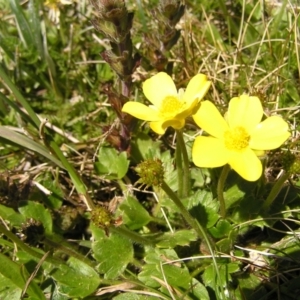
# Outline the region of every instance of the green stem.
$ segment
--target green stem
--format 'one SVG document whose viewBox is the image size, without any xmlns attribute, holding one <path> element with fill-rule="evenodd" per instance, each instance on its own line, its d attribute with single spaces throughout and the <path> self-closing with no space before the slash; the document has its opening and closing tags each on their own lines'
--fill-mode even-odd
<svg viewBox="0 0 300 300">
<path fill-rule="evenodd" d="M 90 212 L 92 210 L 96 207 L 95 206 L 87 191 L 85 186 L 79 175 L 74 168 L 69 162 L 55 142 L 51 141 L 50 146 L 53 151 L 61 162 L 65 168 L 68 172 L 71 179 L 80 197 L 85 204 L 87 208 Z"/>
<path fill-rule="evenodd" d="M 177 196 L 166 183 L 167 182 L 163 182 L 161 186 L 161 187 L 164 191 L 175 204 L 180 211 L 182 215 L 186 221 L 196 232 L 199 238 L 205 239 L 206 240 L 207 239 L 205 231 L 199 223 L 193 218 Z"/>
<path fill-rule="evenodd" d="M 189 195 L 190 187 L 190 178 L 189 161 L 186 147 L 183 136 L 183 132 L 182 130 L 178 130 L 176 131 L 177 135 L 177 141 L 176 139 L 177 144 L 176 147 L 178 147 L 180 154 L 178 155 L 182 156 L 179 158 L 182 159 L 183 165 L 183 169 L 182 174 L 183 172 L 182 185 L 182 195 L 183 197 L 187 197 Z"/>
<path fill-rule="evenodd" d="M 154 246 L 155 243 L 145 238 L 139 234 L 135 232 L 130 230 L 123 226 L 121 226 L 115 227 L 113 226 L 108 229 L 112 232 L 117 233 L 139 244 L 145 245 Z"/>
<path fill-rule="evenodd" d="M 209 251 L 212 256 L 213 263 L 217 277 L 218 280 L 220 285 L 218 286 L 222 287 L 221 280 L 221 278 L 219 270 L 214 254 L 214 248 L 213 250 L 214 245 L 212 240 L 209 237 L 206 231 L 202 226 L 196 219 L 192 217 L 188 211 L 182 203 L 178 197 L 170 188 L 166 183 L 167 182 L 163 182 L 161 186 L 161 187 L 164 191 L 174 203 L 180 211 L 182 215 L 186 221 L 196 232 L 199 238 L 204 239 L 208 247 Z"/>
<path fill-rule="evenodd" d="M 52 235 L 50 236 L 46 236 L 44 240 L 42 241 L 45 245 L 49 246 L 55 250 L 58 250 L 66 254 L 79 260 L 92 267 L 95 267 L 95 263 L 94 263 L 76 250 L 72 245 L 64 241 L 63 238 L 57 235 Z"/>
<path fill-rule="evenodd" d="M 223 167 L 223 168 L 220 176 L 218 181 L 217 190 L 217 195 L 220 205 L 220 213 L 222 218 L 225 218 L 226 216 L 226 209 L 224 195 L 224 188 L 225 182 L 227 178 L 228 174 L 230 170 L 230 166 L 228 164 Z"/>
<path fill-rule="evenodd" d="M 183 175 L 184 177 L 182 162 L 181 153 L 180 144 L 177 140 L 176 144 L 175 159 L 177 172 L 178 188 L 178 196 L 181 198 L 183 195 Z"/>
<path fill-rule="evenodd" d="M 262 210 L 265 211 L 267 211 L 270 207 L 278 195 L 282 188 L 285 182 L 289 177 L 289 172 L 284 172 L 278 180 L 274 185 L 269 194 L 266 200 L 262 206 Z"/>
<path fill-rule="evenodd" d="M 0 232 L 1 232 L 9 239 L 14 243 L 20 248 L 27 253 L 38 260 L 41 260 L 43 257 L 45 253 L 41 253 L 35 250 L 24 243 L 16 236 L 10 231 L 6 229 L 3 225 L 0 224 Z M 62 264 L 63 263 L 61 260 L 53 258 L 48 256 L 46 259 L 46 261 L 58 266 Z"/>
</svg>

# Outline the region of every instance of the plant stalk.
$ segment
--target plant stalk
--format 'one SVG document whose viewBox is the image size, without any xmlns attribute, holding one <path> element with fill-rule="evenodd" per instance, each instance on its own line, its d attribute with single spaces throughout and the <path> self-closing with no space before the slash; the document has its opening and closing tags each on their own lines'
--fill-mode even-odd
<svg viewBox="0 0 300 300">
<path fill-rule="evenodd" d="M 14 243 L 20 248 L 27 253 L 38 260 L 41 260 L 43 257 L 45 253 L 42 253 L 37 251 L 32 248 L 34 247 L 30 247 L 23 242 L 14 234 L 10 231 L 6 229 L 3 225 L 0 224 L 0 232 L 2 233 L 9 239 Z M 48 262 L 58 266 L 64 263 L 60 260 L 49 256 L 45 259 Z"/>
<path fill-rule="evenodd" d="M 178 190 L 178 195 L 180 198 L 183 197 L 183 169 L 181 155 L 181 151 L 179 143 L 177 141 L 176 145 L 175 158 L 177 172 Z"/>
<path fill-rule="evenodd" d="M 230 170 L 230 167 L 227 163 L 223 168 L 220 176 L 218 181 L 217 188 L 217 194 L 218 200 L 220 204 L 220 213 L 222 218 L 225 218 L 226 216 L 226 208 L 224 196 L 224 185 Z"/>
<path fill-rule="evenodd" d="M 154 246 L 155 244 L 155 243 L 145 238 L 139 234 L 135 232 L 130 230 L 123 226 L 119 226 L 117 227 L 113 226 L 108 229 L 112 232 L 117 233 L 127 238 L 132 241 L 142 245 Z"/>
<path fill-rule="evenodd" d="M 285 182 L 289 177 L 290 176 L 289 172 L 284 171 L 280 178 L 278 179 L 272 188 L 266 200 L 262 206 L 262 211 L 268 211 L 268 210 L 280 192 Z"/>
<path fill-rule="evenodd" d="M 199 238 L 203 239 L 207 241 L 208 240 L 207 235 L 203 227 L 193 218 L 177 196 L 171 189 L 164 180 L 161 186 L 161 187 L 164 191 L 175 204 L 188 224 L 195 230 Z"/>
<path fill-rule="evenodd" d="M 57 235 L 50 235 L 52 236 L 47 236 L 42 240 L 43 244 L 60 251 L 83 262 L 91 267 L 95 267 L 95 262 L 93 262 L 82 254 L 77 251 L 72 245 L 64 241 L 63 238 Z"/>
<path fill-rule="evenodd" d="M 188 211 L 182 203 L 176 194 L 170 188 L 166 183 L 167 182 L 163 182 L 161 186 L 161 187 L 164 191 L 174 203 L 180 211 L 182 215 L 186 221 L 196 232 L 199 238 L 204 239 L 208 247 L 209 251 L 212 256 L 213 263 L 218 281 L 221 287 L 221 278 L 218 266 L 215 258 L 214 249 L 214 245 L 213 241 L 209 238 L 208 234 L 205 229 L 196 219 L 192 217 Z"/>
<path fill-rule="evenodd" d="M 53 151 L 61 162 L 65 168 L 68 172 L 71 179 L 81 199 L 85 204 L 87 208 L 87 210 L 92 211 L 95 207 L 95 206 L 87 191 L 85 186 L 76 170 L 74 168 L 68 161 L 58 146 L 55 142 L 51 141 L 50 146 Z"/>
<path fill-rule="evenodd" d="M 176 147 L 176 152 L 178 147 L 178 159 L 179 161 L 179 156 L 180 154 L 180 159 L 182 162 L 181 167 L 182 165 L 182 197 L 188 197 L 190 189 L 190 178 L 189 161 L 186 147 L 183 136 L 183 132 L 182 130 L 178 130 L 176 131 L 177 135 L 176 142 L 177 142 Z"/>
</svg>

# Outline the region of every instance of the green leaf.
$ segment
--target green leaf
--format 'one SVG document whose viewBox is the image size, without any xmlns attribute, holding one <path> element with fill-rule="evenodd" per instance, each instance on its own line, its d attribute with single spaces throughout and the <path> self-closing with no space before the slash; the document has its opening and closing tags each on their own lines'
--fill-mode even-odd
<svg viewBox="0 0 300 300">
<path fill-rule="evenodd" d="M 261 200 L 251 195 L 248 196 L 246 196 L 240 201 L 240 205 L 236 207 L 231 216 L 232 221 L 236 223 L 237 224 L 245 222 L 250 220 L 254 220 L 256 218 L 260 216 L 258 215 L 262 205 Z M 266 221 L 261 220 L 263 221 L 260 223 L 260 227 L 266 225 Z M 255 225 L 259 226 L 259 224 L 259 223 L 255 222 Z"/>
<path fill-rule="evenodd" d="M 93 293 L 97 288 L 100 282 L 99 276 L 95 270 L 86 264 L 72 257 L 68 261 L 68 265 L 62 265 L 58 268 L 53 270 L 50 275 L 57 281 L 56 283 L 59 287 L 60 293 L 68 295 L 70 297 L 85 297 Z"/>
<path fill-rule="evenodd" d="M 245 196 L 245 191 L 243 191 L 240 189 L 238 184 L 235 184 L 232 186 L 227 190 L 224 193 L 225 204 L 226 208 L 232 207 L 234 205 Z"/>
<path fill-rule="evenodd" d="M 146 263 L 143 267 L 142 272 L 139 273 L 138 278 L 146 285 L 153 288 L 158 288 L 162 286 L 159 280 L 166 281 L 173 287 L 183 288 L 187 290 L 190 286 L 191 280 L 188 270 L 185 265 L 178 262 L 171 263 L 172 260 L 177 260 L 179 259 L 175 251 L 171 249 L 155 249 L 149 248 L 147 254 L 144 259 Z M 155 279 L 157 278 L 160 280 Z"/>
<path fill-rule="evenodd" d="M 99 175 L 103 175 L 108 179 L 122 179 L 126 174 L 128 170 L 129 164 L 129 160 L 127 160 L 127 156 L 126 152 L 123 152 L 119 154 L 115 149 L 108 147 L 102 147 L 99 152 L 98 159 L 99 161 L 95 163 L 95 168 L 97 172 Z"/>
<path fill-rule="evenodd" d="M 138 229 L 148 224 L 151 220 L 151 218 L 149 214 L 145 208 L 138 202 L 138 200 L 132 197 L 128 196 L 121 204 L 120 203 L 119 210 L 124 213 L 121 213 L 123 222 L 126 225 L 132 230 Z"/>
<path fill-rule="evenodd" d="M 207 290 L 203 284 L 196 280 L 197 279 L 192 278 L 192 285 L 193 287 L 189 295 L 191 294 L 193 296 L 190 298 L 194 299 L 209 300 L 210 300 L 209 294 L 208 294 Z"/>
<path fill-rule="evenodd" d="M 1 267 L 0 272 L 4 277 L 8 279 L 18 287 L 22 290 L 26 282 L 24 277 L 23 276 L 21 271 L 21 267 L 16 263 L 12 261 L 6 256 L 1 253 L 0 254 L 0 263 Z"/>
<path fill-rule="evenodd" d="M 139 273 L 138 277 L 140 281 L 141 281 L 146 285 L 153 288 L 157 288 L 161 287 L 160 281 L 165 281 L 173 287 L 182 288 L 186 290 L 189 289 L 190 280 L 191 280 L 188 270 L 183 267 L 176 266 L 169 264 L 162 265 L 164 264 L 150 264 L 144 266 L 142 272 Z"/>
<path fill-rule="evenodd" d="M 206 185 L 204 184 L 208 184 L 210 180 L 210 175 L 208 171 L 208 169 L 200 168 L 192 168 L 191 171 L 191 179 L 193 182 L 193 184 L 192 185 L 194 189 L 197 188 L 202 188 Z"/>
<path fill-rule="evenodd" d="M 19 210 L 22 215 L 27 218 L 32 218 L 35 220 L 40 221 L 43 225 L 47 234 L 52 233 L 52 218 L 50 212 L 41 204 L 36 202 L 30 201 L 21 201 L 19 206 Z"/>
<path fill-rule="evenodd" d="M 103 274 L 106 279 L 111 279 L 115 278 L 121 274 L 126 268 L 128 263 L 132 262 L 133 256 L 133 247 L 131 241 L 128 240 L 117 234 L 112 233 L 109 237 L 104 236 L 92 244 L 92 247 L 94 254 L 95 259 L 100 263 L 99 268 L 99 272 Z"/>
<path fill-rule="evenodd" d="M 222 286 L 225 287 L 228 285 L 229 281 L 232 281 L 230 274 L 240 271 L 240 266 L 238 262 L 221 263 L 223 262 L 219 260 L 218 264 L 219 272 Z M 214 288 L 215 286 L 216 275 L 215 272 L 214 267 L 211 263 L 205 270 L 202 277 L 205 285 Z"/>
<path fill-rule="evenodd" d="M 239 288 L 235 290 L 235 292 L 237 299 L 241 299 L 242 300 L 246 299 L 248 300 L 267 299 L 266 296 L 267 296 L 267 292 L 264 286 L 263 286 L 260 278 L 250 273 L 251 274 L 242 274 L 244 275 L 238 277 L 238 280 Z"/>
<path fill-rule="evenodd" d="M 19 300 L 21 299 L 22 289 L 16 286 L 12 281 L 1 274 L 0 275 L 0 299 L 5 300 Z"/>
<path fill-rule="evenodd" d="M 113 298 L 115 300 L 157 300 L 158 298 L 159 297 L 151 296 L 147 295 L 147 296 L 139 294 L 138 292 L 134 293 L 123 293 Z"/>
<path fill-rule="evenodd" d="M 10 280 L 12 284 L 13 284 L 18 288 L 22 290 L 24 289 L 26 282 L 29 277 L 28 273 L 24 267 L 17 264 L 1 253 L 0 254 L 0 266 L 1 264 L 0 272 L 4 278 L 5 277 L 8 281 L 5 281 L 9 283 Z M 27 289 L 27 293 L 34 299 L 38 300 L 41 299 L 45 299 L 44 295 L 40 289 L 34 281 L 31 281 Z M 11 286 L 11 284 L 8 285 Z"/>
<path fill-rule="evenodd" d="M 22 225 L 26 220 L 26 218 L 19 213 L 17 212 L 13 209 L 9 207 L 3 206 L 5 205 L 0 205 L 0 215 L 3 220 L 9 221 L 12 226 L 22 226 Z"/>
<path fill-rule="evenodd" d="M 89 230 L 91 231 L 93 238 L 93 240 L 98 241 L 98 240 L 102 240 L 106 235 L 104 230 L 103 229 L 96 226 L 92 223 L 90 223 Z"/>
<path fill-rule="evenodd" d="M 232 229 L 232 225 L 226 220 L 224 219 L 220 219 L 215 226 L 209 229 L 209 231 L 212 235 L 213 237 L 217 238 L 221 238 L 227 236 L 228 236 L 228 234 L 231 230 Z"/>
<path fill-rule="evenodd" d="M 160 239 L 162 240 L 157 243 L 157 247 L 164 248 L 173 248 L 177 246 L 187 246 L 189 245 L 191 241 L 196 241 L 197 239 L 197 234 L 193 231 L 195 230 L 181 230 L 173 233 L 165 233 Z"/>
<path fill-rule="evenodd" d="M 159 148 L 160 142 L 156 142 L 148 135 L 142 132 L 138 132 L 133 141 L 131 145 L 131 156 L 134 160 L 135 163 L 140 163 L 142 160 L 155 158 L 159 156 L 160 154 L 160 150 Z"/>
<path fill-rule="evenodd" d="M 233 242 L 232 240 L 228 238 L 225 238 L 221 240 L 216 243 L 216 246 L 219 252 L 224 253 L 230 253 L 230 249 L 231 250 L 233 246 Z"/>
<path fill-rule="evenodd" d="M 188 206 L 187 206 L 193 216 L 198 219 L 198 220 L 201 224 L 207 228 L 209 228 L 213 226 L 219 218 L 218 209 L 219 211 L 219 204 L 217 200 L 218 199 L 213 199 L 212 193 L 204 190 L 199 190 L 192 196 L 188 198 Z"/>
<path fill-rule="evenodd" d="M 174 159 L 171 155 L 170 151 L 165 151 L 155 157 L 158 158 L 162 161 L 164 169 L 164 177 L 165 181 L 168 185 L 173 191 L 177 191 L 178 187 L 178 180 L 177 176 L 178 176 L 177 172 L 174 167 Z"/>
</svg>

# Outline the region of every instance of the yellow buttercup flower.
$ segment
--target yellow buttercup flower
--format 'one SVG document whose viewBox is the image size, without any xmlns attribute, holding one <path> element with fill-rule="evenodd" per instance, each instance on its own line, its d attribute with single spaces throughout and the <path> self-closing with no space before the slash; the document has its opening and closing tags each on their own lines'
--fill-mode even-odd
<svg viewBox="0 0 300 300">
<path fill-rule="evenodd" d="M 198 126 L 212 136 L 200 136 L 196 138 L 192 150 L 192 155 L 194 164 L 199 167 L 213 168 L 222 166 L 228 163 L 240 176 L 249 181 L 254 181 L 258 180 L 262 173 L 262 165 L 257 155 L 265 150 L 271 150 L 277 148 L 285 142 L 291 134 L 288 131 L 288 125 L 280 116 L 272 116 L 267 118 L 261 122 L 263 115 L 263 109 L 259 98 L 245 95 L 231 99 L 228 111 L 224 119 L 219 112 L 213 103 L 209 101 L 203 101 L 200 108 L 193 117 Z"/>
<path fill-rule="evenodd" d="M 166 129 L 170 126 L 176 129 L 181 129 L 185 124 L 185 118 L 195 113 L 198 107 L 199 102 L 206 94 L 211 84 L 207 79 L 206 75 L 198 74 L 191 79 L 185 91 L 182 89 L 177 90 L 172 78 L 167 74 L 163 72 L 160 72 L 144 82 L 143 85 L 143 92 L 152 105 L 147 106 L 138 102 L 128 101 L 123 107 L 122 111 L 142 120 L 149 121 L 151 129 L 158 134 L 164 134 Z"/>
</svg>

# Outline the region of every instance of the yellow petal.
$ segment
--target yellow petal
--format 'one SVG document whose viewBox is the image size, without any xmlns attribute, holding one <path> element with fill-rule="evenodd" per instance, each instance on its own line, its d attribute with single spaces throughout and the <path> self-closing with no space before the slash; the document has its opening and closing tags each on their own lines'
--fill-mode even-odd
<svg viewBox="0 0 300 300">
<path fill-rule="evenodd" d="M 213 103 L 209 101 L 202 101 L 199 109 L 195 115 L 193 115 L 194 120 L 197 124 L 198 126 L 211 135 L 215 137 L 223 139 L 224 133 L 225 131 L 229 129 L 227 123 Z"/>
<path fill-rule="evenodd" d="M 263 116 L 263 109 L 259 98 L 246 95 L 241 95 L 240 97 L 236 97 L 231 99 L 229 103 L 229 107 L 228 111 L 227 118 L 230 128 L 233 128 L 237 126 L 241 126 L 245 128 L 249 135 L 258 123 L 259 124 Z"/>
<path fill-rule="evenodd" d="M 273 116 L 268 118 L 256 126 L 255 130 L 252 132 L 250 141 L 249 146 L 254 149 L 261 150 L 271 150 L 279 147 L 289 138 L 290 134 L 288 131 L 289 128 L 287 123 L 279 116 Z"/>
<path fill-rule="evenodd" d="M 175 129 L 179 129 L 183 128 L 185 124 L 185 120 L 184 119 L 178 120 L 174 119 L 174 120 L 161 121 L 155 122 L 151 122 L 150 124 L 150 128 L 155 132 L 160 135 L 164 134 L 166 130 L 168 127 L 172 127 Z"/>
<path fill-rule="evenodd" d="M 256 155 L 257 156 L 263 158 L 265 155 L 266 154 L 264 150 L 262 150 L 252 149 Z"/>
<path fill-rule="evenodd" d="M 199 167 L 213 168 L 222 166 L 228 163 L 228 151 L 225 147 L 222 141 L 213 137 L 200 136 L 196 138 L 192 148 L 192 158 L 195 165 Z"/>
<path fill-rule="evenodd" d="M 248 148 L 241 152 L 234 152 L 232 151 L 229 159 L 229 163 L 232 168 L 233 169 L 242 177 L 246 180 L 251 181 L 255 181 L 259 179 L 262 174 L 262 166 L 261 162 L 253 151 L 249 148 Z"/>
<path fill-rule="evenodd" d="M 194 99 L 194 101 L 190 103 L 189 104 L 189 105 L 184 108 L 181 112 L 174 117 L 174 118 L 179 119 L 183 119 L 187 118 L 187 117 L 192 115 L 193 113 L 197 111 L 200 106 L 199 107 L 198 100 L 196 99 Z"/>
<path fill-rule="evenodd" d="M 211 86 L 211 82 L 207 80 L 207 76 L 203 74 L 198 74 L 192 78 L 189 83 L 183 96 L 183 100 L 188 103 L 193 102 L 197 97 L 198 101 L 202 100 L 205 95 L 210 87 Z"/>
<path fill-rule="evenodd" d="M 158 112 L 152 108 L 149 107 L 141 103 L 137 102 L 130 101 L 125 103 L 121 111 L 129 114 L 139 119 L 147 121 L 157 121 L 160 119 L 158 115 Z"/>
<path fill-rule="evenodd" d="M 161 72 L 160 72 L 148 79 L 143 83 L 143 91 L 147 99 L 154 105 L 159 108 L 162 101 L 166 96 L 177 96 L 177 90 L 175 85 L 172 79 L 167 73 Z"/>
</svg>

